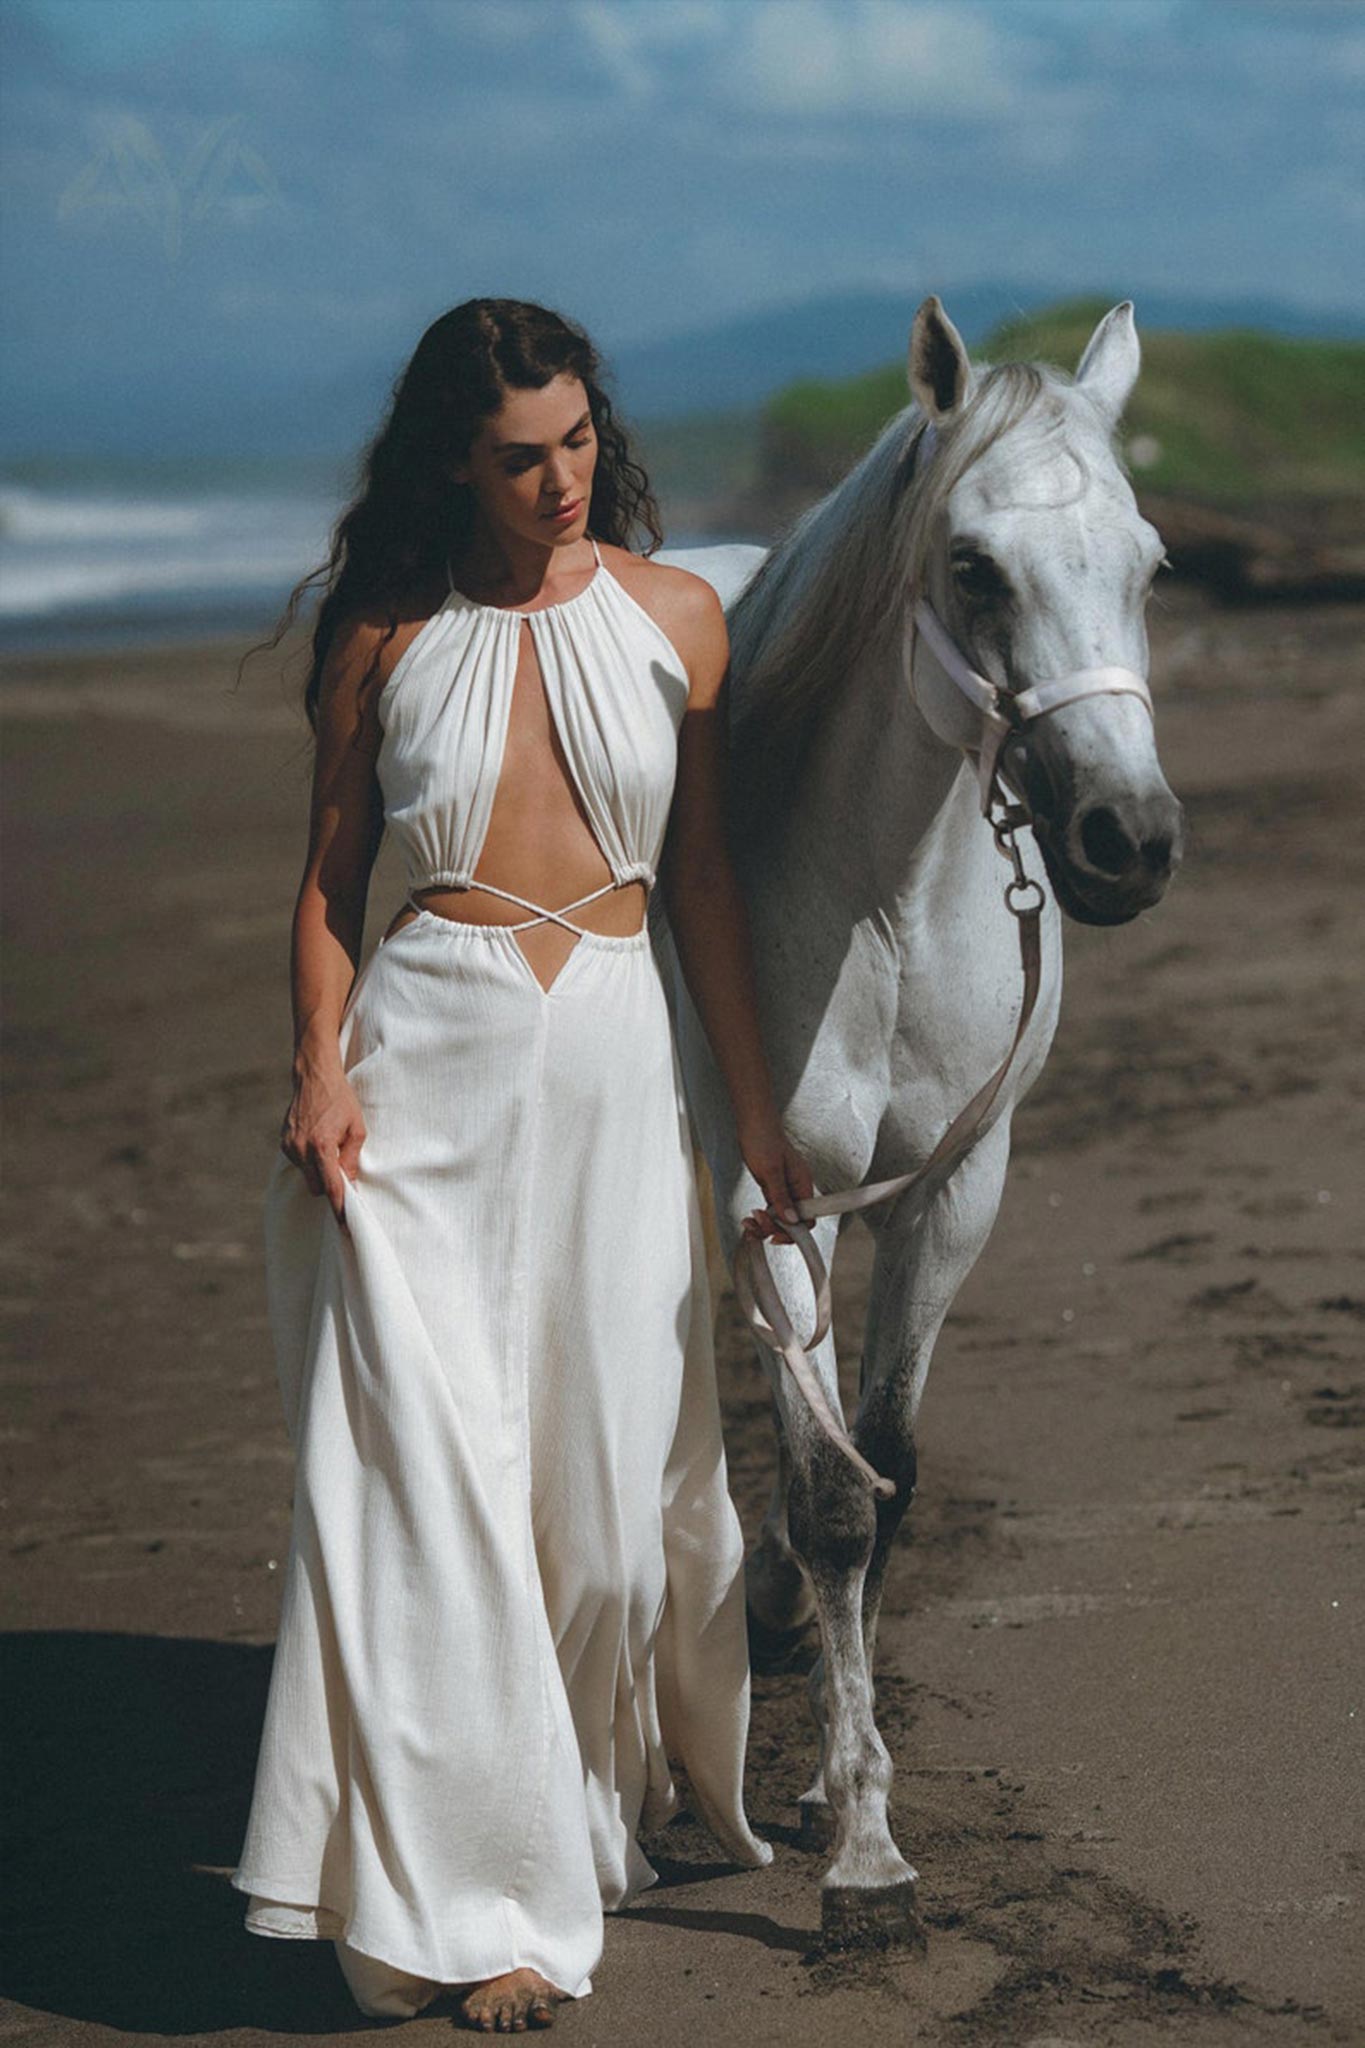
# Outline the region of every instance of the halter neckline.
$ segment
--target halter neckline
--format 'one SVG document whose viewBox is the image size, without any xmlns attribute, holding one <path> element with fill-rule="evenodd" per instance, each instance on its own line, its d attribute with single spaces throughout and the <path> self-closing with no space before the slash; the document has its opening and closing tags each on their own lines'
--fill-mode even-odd
<svg viewBox="0 0 1365 2048">
<path fill-rule="evenodd" d="M 569 598 L 531 611 L 513 607 L 498 607 L 475 600 L 454 586 L 448 557 L 446 563 L 449 591 L 446 603 L 457 600 L 475 610 L 502 616 L 529 619 L 560 612 L 577 604 L 596 587 L 604 574 L 605 568 L 596 538 L 588 535 L 592 547 L 596 566 L 593 575 L 579 591 Z"/>
</svg>

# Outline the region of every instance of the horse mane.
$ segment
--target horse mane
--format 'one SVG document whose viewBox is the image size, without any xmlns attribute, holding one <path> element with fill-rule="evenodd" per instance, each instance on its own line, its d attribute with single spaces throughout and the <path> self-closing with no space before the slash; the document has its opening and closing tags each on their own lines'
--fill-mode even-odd
<svg viewBox="0 0 1365 2048">
<path fill-rule="evenodd" d="M 916 459 L 929 419 L 913 401 L 892 418 L 860 461 L 830 492 L 803 513 L 773 548 L 727 615 L 731 650 L 729 809 L 732 835 L 747 838 L 759 834 L 793 791 L 811 741 L 846 679 L 868 657 L 884 651 L 922 587 L 938 518 L 960 478 L 1002 437 L 1032 414 L 1043 433 L 1059 431 L 1069 415 L 1063 394 L 1074 386 L 1073 378 L 1045 363 L 977 364 L 977 388 L 957 418 L 935 428 L 935 459 L 920 476 Z"/>
</svg>

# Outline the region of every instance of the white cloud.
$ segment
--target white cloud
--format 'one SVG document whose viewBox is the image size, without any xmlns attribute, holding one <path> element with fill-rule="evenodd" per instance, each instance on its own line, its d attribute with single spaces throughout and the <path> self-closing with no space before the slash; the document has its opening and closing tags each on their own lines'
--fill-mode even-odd
<svg viewBox="0 0 1365 2048">
<path fill-rule="evenodd" d="M 571 21 L 598 64 L 628 101 L 636 105 L 684 89 L 770 117 L 925 112 L 962 116 L 998 114 L 1016 103 L 1019 75 L 1032 68 L 1032 45 L 992 24 L 978 4 L 954 0 L 570 0 L 559 19 Z"/>
<path fill-rule="evenodd" d="M 574 17 L 596 54 L 611 74 L 615 84 L 634 101 L 649 97 L 654 83 L 653 69 L 640 53 L 633 23 L 623 10 L 600 4 L 600 0 L 585 0 L 585 4 L 574 7 Z"/>
<path fill-rule="evenodd" d="M 691 48 L 717 47 L 734 36 L 734 9 L 719 0 L 575 0 L 568 13 L 593 51 L 616 83 L 633 101 L 643 101 L 668 86 L 666 60 Z"/>
<path fill-rule="evenodd" d="M 732 31 L 736 9 L 733 0 L 578 0 L 579 11 L 591 9 L 605 11 L 609 4 L 627 20 L 630 34 L 638 45 L 665 48 L 724 40 Z"/>
<path fill-rule="evenodd" d="M 763 113 L 807 115 L 916 112 L 968 115 L 998 114 L 1015 103 L 1022 50 L 977 11 L 929 0 L 752 0 L 742 13 L 748 35 L 729 89 Z"/>
</svg>

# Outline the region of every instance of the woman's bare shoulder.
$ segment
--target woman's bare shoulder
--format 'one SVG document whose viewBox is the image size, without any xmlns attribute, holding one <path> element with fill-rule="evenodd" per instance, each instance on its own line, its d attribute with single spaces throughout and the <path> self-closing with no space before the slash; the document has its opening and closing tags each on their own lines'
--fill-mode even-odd
<svg viewBox="0 0 1365 2048">
<path fill-rule="evenodd" d="M 702 577 L 675 564 L 663 564 L 611 544 L 602 544 L 603 560 L 632 597 L 654 619 L 690 666 L 696 657 L 703 658 L 726 639 L 724 608 L 713 586 Z"/>
<path fill-rule="evenodd" d="M 382 687 L 409 644 L 440 606 L 430 590 L 416 591 L 390 606 L 372 602 L 360 603 L 345 610 L 337 618 L 328 643 L 323 680 L 354 691 L 373 668 Z"/>
</svg>

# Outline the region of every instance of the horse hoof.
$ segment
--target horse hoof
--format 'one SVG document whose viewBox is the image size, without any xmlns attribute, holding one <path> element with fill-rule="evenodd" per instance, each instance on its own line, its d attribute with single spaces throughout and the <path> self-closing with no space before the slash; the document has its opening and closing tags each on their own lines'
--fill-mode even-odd
<svg viewBox="0 0 1365 2048">
<path fill-rule="evenodd" d="M 810 1620 L 788 1629 L 772 1628 L 758 1619 L 750 1608 L 747 1612 L 748 1641 L 751 1669 L 757 1673 L 771 1674 L 795 1670 L 808 1670 L 818 1654 L 818 1634 Z"/>
<path fill-rule="evenodd" d="M 924 1950 L 927 1946 L 927 1935 L 916 1908 L 916 1885 L 905 1881 L 877 1887 L 831 1886 L 821 1893 L 822 1949 L 832 1951 L 901 1948 Z"/>
<path fill-rule="evenodd" d="M 803 1800 L 799 1802 L 800 1816 L 800 1848 L 808 1852 L 825 1854 L 832 1846 L 836 1832 L 831 1806 L 824 1800 Z"/>
</svg>

